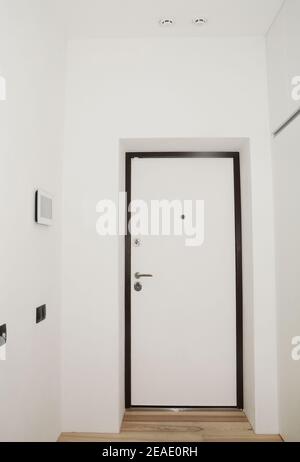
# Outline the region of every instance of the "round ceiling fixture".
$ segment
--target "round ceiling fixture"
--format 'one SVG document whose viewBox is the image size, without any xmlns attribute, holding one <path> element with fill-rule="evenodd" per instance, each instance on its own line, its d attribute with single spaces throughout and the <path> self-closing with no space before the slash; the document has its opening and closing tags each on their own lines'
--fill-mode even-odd
<svg viewBox="0 0 300 462">
<path fill-rule="evenodd" d="M 159 23 L 160 25 L 165 27 L 170 26 L 172 26 L 174 24 L 174 20 L 170 18 L 164 18 L 160 19 Z"/>
<path fill-rule="evenodd" d="M 195 25 L 200 26 L 204 25 L 208 22 L 207 18 L 201 17 L 197 17 L 193 19 L 194 26 Z"/>
</svg>

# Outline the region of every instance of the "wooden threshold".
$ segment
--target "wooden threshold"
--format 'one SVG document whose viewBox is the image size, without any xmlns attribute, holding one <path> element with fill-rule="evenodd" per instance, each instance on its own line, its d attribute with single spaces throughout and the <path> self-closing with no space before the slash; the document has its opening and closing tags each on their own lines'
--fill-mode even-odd
<svg viewBox="0 0 300 462">
<path fill-rule="evenodd" d="M 63 433 L 58 441 L 63 442 L 170 442 L 282 442 L 280 435 L 256 435 L 253 430 L 244 412 L 236 409 L 228 410 L 171 409 L 127 409 L 125 414 L 120 434 L 78 433 Z"/>
</svg>

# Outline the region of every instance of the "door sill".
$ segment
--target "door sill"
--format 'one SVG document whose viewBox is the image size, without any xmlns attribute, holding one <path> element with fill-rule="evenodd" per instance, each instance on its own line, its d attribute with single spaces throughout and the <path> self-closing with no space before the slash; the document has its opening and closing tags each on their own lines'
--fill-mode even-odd
<svg viewBox="0 0 300 462">
<path fill-rule="evenodd" d="M 155 411 L 160 412 L 172 412 L 176 413 L 185 412 L 196 412 L 203 411 L 220 412 L 225 411 L 240 412 L 244 410 L 234 406 L 222 407 L 169 407 L 147 406 L 132 406 L 128 408 L 127 407 L 126 412 L 144 412 L 148 411 L 151 412 Z"/>
</svg>

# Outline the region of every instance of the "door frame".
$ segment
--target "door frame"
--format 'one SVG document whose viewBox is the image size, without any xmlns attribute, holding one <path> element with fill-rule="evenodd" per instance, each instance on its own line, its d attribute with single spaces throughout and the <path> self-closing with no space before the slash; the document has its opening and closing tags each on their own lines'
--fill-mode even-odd
<svg viewBox="0 0 300 462">
<path fill-rule="evenodd" d="M 236 360 L 237 382 L 237 406 L 224 406 L 224 408 L 232 408 L 243 409 L 244 405 L 243 364 L 243 285 L 242 262 L 242 230 L 241 207 L 240 152 L 126 152 L 126 158 L 125 187 L 127 195 L 127 202 L 125 248 L 125 407 L 128 408 L 172 408 L 172 406 L 134 406 L 131 402 L 131 283 L 131 236 L 128 227 L 131 216 L 127 206 L 131 203 L 131 177 L 132 171 L 131 167 L 133 158 L 166 158 L 170 159 L 175 158 L 218 158 L 223 159 L 228 158 L 233 159 L 234 181 L 235 233 L 236 271 Z M 208 406 L 193 406 L 193 408 L 208 408 Z M 187 406 L 173 406 L 176 408 L 187 408 Z M 220 406 L 210 406 L 211 409 L 220 408 Z"/>
</svg>

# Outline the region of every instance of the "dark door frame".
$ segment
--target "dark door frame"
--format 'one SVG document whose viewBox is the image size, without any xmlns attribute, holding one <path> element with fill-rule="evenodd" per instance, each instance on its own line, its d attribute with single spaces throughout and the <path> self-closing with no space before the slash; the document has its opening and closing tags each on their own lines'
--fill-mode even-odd
<svg viewBox="0 0 300 462">
<path fill-rule="evenodd" d="M 128 230 L 131 214 L 128 209 L 128 206 L 131 202 L 131 162 L 133 158 L 233 158 L 234 180 L 235 212 L 235 238 L 236 260 L 236 348 L 237 355 L 236 359 L 237 377 L 237 404 L 236 408 L 243 409 L 244 404 L 243 389 L 243 293 L 242 270 L 242 231 L 241 208 L 240 158 L 239 152 L 140 152 L 136 153 L 128 152 L 126 155 L 126 182 L 127 204 L 127 233 L 125 239 L 125 404 L 126 408 L 134 407 L 136 408 L 148 406 L 132 406 L 131 401 L 131 236 Z M 160 407 L 155 405 L 150 408 Z M 173 406 L 178 409 L 181 406 Z"/>
</svg>

